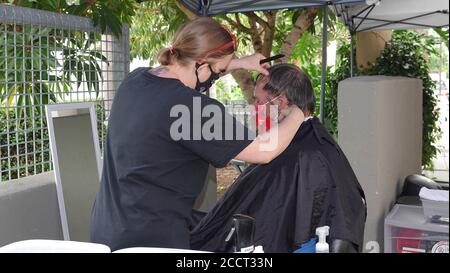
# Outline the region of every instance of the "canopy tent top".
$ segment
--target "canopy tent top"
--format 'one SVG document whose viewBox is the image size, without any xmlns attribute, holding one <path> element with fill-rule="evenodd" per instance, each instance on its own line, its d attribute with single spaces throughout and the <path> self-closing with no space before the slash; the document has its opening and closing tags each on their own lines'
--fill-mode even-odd
<svg viewBox="0 0 450 273">
<path fill-rule="evenodd" d="M 321 7 L 329 5 L 350 5 L 358 3 L 364 3 L 366 0 L 231 0 L 180 0 L 186 7 L 196 14 L 204 16 L 211 16 L 220 14 L 233 13 L 256 11 L 276 10 L 285 9 L 298 8 Z"/>
<path fill-rule="evenodd" d="M 180 0 L 181 3 L 193 12 L 201 16 L 212 16 L 221 14 L 245 12 L 274 10 L 298 8 L 323 7 L 328 6 L 348 26 L 351 32 L 362 31 L 397 29 L 409 29 L 424 28 L 447 27 L 449 24 L 449 4 L 448 0 L 432 0 L 428 1 L 418 0 Z"/>
<path fill-rule="evenodd" d="M 345 23 L 349 28 L 351 32 L 373 31 L 399 29 L 437 28 L 448 27 L 449 23 L 449 17 L 448 12 L 449 8 L 449 4 L 448 0 L 434 0 L 430 1 L 414 0 L 375 0 L 368 4 L 360 4 L 344 7 L 338 5 L 334 11 Z"/>
</svg>

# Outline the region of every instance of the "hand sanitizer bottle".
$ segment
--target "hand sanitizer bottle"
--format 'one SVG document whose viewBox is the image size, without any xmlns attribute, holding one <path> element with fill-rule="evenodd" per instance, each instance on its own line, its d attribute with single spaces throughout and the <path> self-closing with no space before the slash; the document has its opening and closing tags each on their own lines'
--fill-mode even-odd
<svg viewBox="0 0 450 273">
<path fill-rule="evenodd" d="M 316 234 L 319 238 L 319 240 L 317 244 L 316 245 L 315 252 L 318 253 L 329 253 L 329 246 L 327 242 L 326 241 L 326 236 L 329 235 L 329 226 L 324 226 L 316 228 Z"/>
</svg>

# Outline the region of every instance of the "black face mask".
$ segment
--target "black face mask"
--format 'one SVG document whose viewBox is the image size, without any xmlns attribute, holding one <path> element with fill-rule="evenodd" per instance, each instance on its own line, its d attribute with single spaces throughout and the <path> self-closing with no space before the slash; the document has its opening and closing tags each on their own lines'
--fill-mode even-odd
<svg viewBox="0 0 450 273">
<path fill-rule="evenodd" d="M 196 68 L 195 72 L 197 79 L 195 90 L 199 91 L 200 92 L 205 92 L 213 85 L 216 80 L 220 78 L 220 73 L 217 73 L 213 71 L 210 65 L 208 65 L 209 69 L 210 69 L 211 73 L 210 77 L 205 81 L 201 83 L 198 77 L 198 68 L 203 64 L 196 63 Z"/>
</svg>

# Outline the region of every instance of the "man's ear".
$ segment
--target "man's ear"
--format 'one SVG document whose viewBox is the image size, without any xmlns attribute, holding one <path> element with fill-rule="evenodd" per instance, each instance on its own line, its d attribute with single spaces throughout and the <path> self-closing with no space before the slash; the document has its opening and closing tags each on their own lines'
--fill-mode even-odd
<svg viewBox="0 0 450 273">
<path fill-rule="evenodd" d="M 285 109 L 289 107 L 290 102 L 289 101 L 285 95 L 286 94 L 282 94 L 279 98 L 280 103 L 279 106 L 281 109 Z"/>
</svg>

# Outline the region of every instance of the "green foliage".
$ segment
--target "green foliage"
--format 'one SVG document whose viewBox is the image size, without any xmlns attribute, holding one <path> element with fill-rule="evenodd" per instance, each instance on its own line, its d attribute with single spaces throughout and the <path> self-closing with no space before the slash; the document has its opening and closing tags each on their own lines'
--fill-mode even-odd
<svg viewBox="0 0 450 273">
<path fill-rule="evenodd" d="M 296 18 L 300 15 L 301 11 L 300 9 L 296 10 L 288 9 L 290 10 L 281 10 L 278 14 L 276 20 L 272 51 L 275 52 L 280 52 L 284 42 L 288 34 L 292 29 L 295 22 Z"/>
<path fill-rule="evenodd" d="M 130 29 L 130 43 L 131 57 L 133 58 L 138 57 L 151 60 L 151 65 L 156 62 L 155 58 L 161 48 L 168 46 L 175 32 L 181 25 L 187 21 L 187 17 L 179 10 L 173 0 L 164 0 L 160 1 L 150 1 L 139 4 Z"/>
<path fill-rule="evenodd" d="M 434 92 L 436 84 L 429 75 L 429 64 L 427 59 L 430 55 L 434 55 L 438 54 L 435 47 L 435 40 L 425 35 L 410 31 L 395 31 L 392 37 L 379 57 L 376 62 L 366 73 L 372 75 L 402 76 L 421 79 L 423 83 L 423 140 L 422 165 L 427 169 L 433 167 L 432 160 L 436 155 L 438 150 L 435 144 L 441 136 L 442 131 L 438 125 L 439 111 L 437 104 L 438 99 Z"/>
<path fill-rule="evenodd" d="M 434 48 L 434 52 L 436 52 L 439 54 L 428 54 L 427 58 L 429 66 L 429 72 L 434 73 L 440 73 L 444 72 L 448 75 L 449 62 L 448 49 L 448 30 L 439 29 L 435 29 L 432 31 L 428 31 L 429 39 L 435 39 Z"/>
<path fill-rule="evenodd" d="M 446 45 L 447 49 L 449 49 L 449 30 L 447 26 L 447 29 L 438 28 L 434 28 L 434 30 L 439 36 L 444 44 Z"/>
<path fill-rule="evenodd" d="M 51 102 L 56 102 L 58 94 L 61 98 L 70 91 L 70 82 L 76 80 L 78 88 L 84 81 L 87 85 L 88 91 L 95 91 L 98 97 L 100 88 L 99 84 L 102 79 L 101 66 L 102 61 L 107 63 L 107 58 L 97 51 L 99 46 L 100 34 L 61 30 L 50 28 L 42 28 L 26 25 L 15 25 L 3 23 L 0 32 L 7 39 L 0 39 L 0 52 L 4 52 L 7 57 L 0 59 L 0 66 L 6 68 L 9 72 L 0 74 L 0 104 L 8 106 L 15 105 L 19 108 L 19 121 L 24 112 L 20 108 L 25 107 L 27 114 L 31 114 L 31 105 L 47 104 Z M 4 3 L 38 9 L 89 17 L 93 19 L 94 25 L 98 25 L 104 31 L 108 28 L 118 37 L 121 33 L 121 23 L 131 23 L 131 18 L 134 14 L 135 4 L 134 0 L 80 0 L 78 4 L 71 5 L 65 0 L 42 0 L 38 1 L 32 0 L 0 0 L 0 3 Z M 19 84 L 11 84 L 7 86 L 7 82 L 22 82 Z M 64 69 L 62 74 L 56 71 Z M 12 35 L 13 30 L 18 35 Z"/>
<path fill-rule="evenodd" d="M 96 50 L 100 35 L 71 31 L 60 30 L 49 28 L 42 28 L 26 25 L 16 25 L 16 35 L 12 35 L 14 25 L 6 25 L 7 33 L 5 34 L 2 27 L 0 34 L 8 38 L 0 40 L 0 52 L 4 52 L 7 57 L 0 58 L 0 66 L 5 68 L 7 73 L 0 73 L 0 105 L 17 106 L 19 110 L 19 121 L 25 112 L 31 117 L 33 105 L 43 105 L 53 102 L 57 102 L 58 97 L 63 98 L 70 90 L 71 82 L 77 82 L 78 88 L 84 81 L 89 91 L 95 91 L 98 97 L 100 89 L 100 83 L 102 79 L 101 66 L 102 62 L 107 62 L 107 58 Z M 27 109 L 24 113 L 21 108 Z M 59 72 L 62 68 L 64 73 Z"/>
<path fill-rule="evenodd" d="M 50 158 L 50 149 L 46 118 L 41 116 L 41 109 L 35 108 L 31 115 L 26 117 L 26 122 L 15 122 L 22 115 L 18 109 L 1 107 L 0 110 L 0 139 L 1 169 L 1 181 L 5 181 L 9 180 L 9 172 L 6 170 L 11 170 L 11 180 L 29 175 L 37 174 L 48 171 L 52 169 Z M 100 101 L 95 104 L 97 119 L 97 126 L 100 144 L 102 146 L 106 138 L 106 124 L 102 122 L 105 118 L 104 103 Z M 25 165 L 28 164 L 28 169 Z"/>
<path fill-rule="evenodd" d="M 2 154 L 1 165 L 1 180 L 6 182 L 9 178 L 9 174 L 4 170 L 11 170 L 11 180 L 28 175 L 35 174 L 47 171 L 51 169 L 50 162 L 49 142 L 48 129 L 36 130 L 36 128 L 46 128 L 46 123 L 45 118 L 41 118 L 39 110 L 35 108 L 31 116 L 27 117 L 26 122 L 22 122 L 19 126 L 15 121 L 19 116 L 18 111 L 13 108 L 0 108 L 0 154 Z M 34 163 L 36 166 L 36 172 L 34 172 Z M 30 151 L 36 151 L 36 153 L 30 153 Z M 7 160 L 8 155 L 10 157 L 10 161 Z M 9 155 L 8 153 L 8 144 L 9 146 Z M 28 162 L 28 168 L 25 167 Z M 18 169 L 19 165 L 22 168 Z M 5 132 L 11 132 L 8 134 Z"/>
<path fill-rule="evenodd" d="M 338 135 L 337 122 L 337 90 L 339 81 L 349 77 L 350 76 L 349 65 L 349 55 L 350 47 L 348 43 L 349 35 L 345 26 L 337 20 L 328 31 L 328 41 L 334 41 L 337 43 L 336 62 L 334 66 L 328 66 L 326 72 L 324 107 L 325 115 L 324 120 L 325 127 L 336 139 Z M 322 46 L 321 25 L 317 23 L 322 19 L 317 18 L 314 31 L 311 30 L 304 33 L 294 49 L 293 53 L 291 57 L 291 61 L 299 64 L 303 71 L 308 74 L 312 82 L 316 98 L 316 115 L 320 114 L 321 72 L 321 48 Z"/>
<path fill-rule="evenodd" d="M 337 49 L 336 56 L 336 62 L 334 71 L 329 71 L 327 78 L 327 86 L 325 98 L 325 125 L 331 134 L 336 138 L 338 137 L 338 115 L 337 106 L 338 86 L 339 82 L 345 79 L 350 77 L 350 43 L 344 43 Z"/>
<path fill-rule="evenodd" d="M 423 146 L 422 165 L 426 168 L 432 168 L 432 159 L 436 156 L 437 148 L 435 144 L 438 140 L 441 134 L 441 130 L 438 126 L 439 109 L 437 107 L 437 98 L 434 92 L 437 84 L 429 77 L 430 67 L 429 58 L 434 58 L 438 53 L 436 49 L 436 40 L 424 35 L 409 31 L 395 31 L 391 41 L 387 43 L 385 48 L 376 62 L 369 70 L 359 72 L 363 75 L 376 75 L 399 76 L 418 78 L 423 81 Z M 338 48 L 335 70 L 327 69 L 327 77 L 325 103 L 325 125 L 332 135 L 337 137 L 338 133 L 337 128 L 337 95 L 338 83 L 346 78 L 350 77 L 349 64 L 350 49 L 348 44 L 343 44 Z M 316 92 L 316 96 L 320 98 L 320 69 L 308 67 L 305 70 L 311 75 Z"/>
<path fill-rule="evenodd" d="M 437 73 L 441 72 L 446 74 L 448 78 L 449 68 L 449 60 L 448 49 L 445 47 L 439 48 L 439 46 L 436 46 L 436 50 L 440 52 L 440 54 L 438 55 L 430 55 L 429 58 L 428 62 L 429 66 L 429 72 L 432 73 Z"/>
<path fill-rule="evenodd" d="M 5 3 L 32 8 L 56 12 L 88 17 L 92 19 L 95 26 L 99 26 L 104 33 L 108 27 L 112 33 L 118 37 L 121 35 L 121 31 L 122 23 L 130 24 L 135 11 L 136 5 L 135 0 L 79 0 L 77 4 L 70 4 L 70 1 L 62 0 L 13 0 L 0 0 L 0 3 Z"/>
<path fill-rule="evenodd" d="M 325 126 L 332 136 L 336 138 L 338 137 L 338 130 L 337 125 L 338 121 L 337 102 L 337 91 L 339 82 L 350 76 L 349 61 L 349 44 L 344 44 L 338 48 L 336 56 L 336 63 L 334 67 L 328 66 L 326 72 L 325 92 L 324 101 L 324 110 L 325 114 L 324 121 Z M 316 98 L 316 115 L 319 115 L 320 111 L 321 81 L 321 65 L 314 64 L 310 64 L 302 67 L 302 70 L 309 75 L 312 82 Z"/>
<path fill-rule="evenodd" d="M 0 73 L 0 137 L 2 180 L 8 180 L 9 174 L 3 170 L 10 170 L 12 179 L 51 170 L 48 137 L 43 110 L 43 105 L 61 101 L 70 90 L 74 82 L 79 88 L 82 84 L 87 87 L 87 92 L 96 92 L 96 99 L 101 100 L 99 96 L 100 86 L 102 79 L 102 64 L 108 65 L 107 57 L 101 54 L 100 33 L 88 33 L 27 25 L 0 23 L 0 36 L 5 38 L 0 39 L 0 52 L 4 53 L 0 61 L 0 67 L 6 69 L 4 73 Z M 116 1 L 112 0 L 104 0 L 92 1 L 80 0 L 80 5 L 69 6 L 65 0 L 56 1 L 52 0 L 33 1 L 29 0 L 8 1 L 0 0 L 0 3 L 6 3 L 33 8 L 89 17 L 105 31 L 108 27 L 117 37 L 121 32 L 121 23 L 130 23 L 134 10 L 135 0 Z M 99 122 L 105 119 L 105 113 L 101 104 L 97 103 L 97 109 L 100 143 L 104 142 L 106 125 Z"/>
<path fill-rule="evenodd" d="M 232 86 L 231 95 L 231 100 L 245 100 L 242 89 L 237 85 L 233 85 L 235 86 Z"/>
<path fill-rule="evenodd" d="M 222 103 L 224 104 L 231 99 L 231 98 L 230 94 L 225 86 L 223 79 L 216 81 L 215 85 L 216 91 L 216 99 Z"/>
<path fill-rule="evenodd" d="M 323 10 L 320 9 L 313 23 L 296 44 L 295 48 L 291 54 L 290 59 L 292 61 L 301 61 L 302 63 L 311 63 L 305 60 L 317 59 L 318 55 L 316 50 L 320 49 L 322 36 L 321 37 L 323 14 Z M 273 52 L 279 52 L 287 36 L 293 28 L 295 22 L 305 9 L 289 9 L 279 11 L 275 27 L 276 29 L 273 42 Z M 328 34 L 329 41 L 336 39 L 335 38 L 342 35 L 343 25 L 335 16 L 332 12 L 328 12 L 329 27 Z"/>
<path fill-rule="evenodd" d="M 316 35 L 311 32 L 305 32 L 297 43 L 291 55 L 291 61 L 297 62 L 301 65 L 310 65 L 312 64 L 320 66 L 321 64 L 321 51 L 322 41 L 320 35 Z"/>
<path fill-rule="evenodd" d="M 231 90 L 228 91 L 226 87 L 225 88 L 224 80 L 221 79 L 215 83 L 216 93 L 216 99 L 222 103 L 225 104 L 230 101 L 242 100 L 246 101 L 242 90 L 239 86 L 235 84 L 231 86 Z"/>
</svg>

